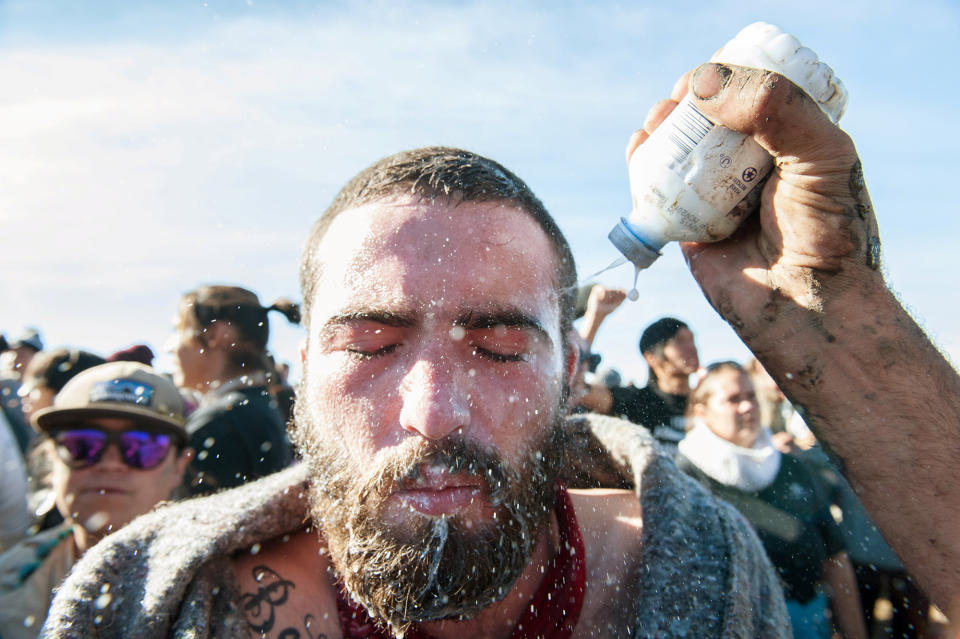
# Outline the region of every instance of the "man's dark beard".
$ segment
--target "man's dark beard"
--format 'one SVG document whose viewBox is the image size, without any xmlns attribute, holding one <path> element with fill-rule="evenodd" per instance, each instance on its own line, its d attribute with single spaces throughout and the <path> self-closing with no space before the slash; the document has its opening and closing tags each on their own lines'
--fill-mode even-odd
<svg viewBox="0 0 960 639">
<path fill-rule="evenodd" d="M 528 445 L 517 468 L 506 466 L 498 456 L 463 438 L 434 441 L 410 437 L 379 468 L 364 473 L 362 465 L 352 460 L 331 430 L 309 422 L 306 409 L 298 406 L 294 439 L 312 470 L 311 515 L 325 536 L 334 566 L 352 598 L 399 635 L 413 623 L 448 618 L 467 619 L 506 596 L 529 561 L 555 503 L 554 482 L 563 461 L 563 434 L 561 413 L 558 407 L 544 436 Z M 404 480 L 415 479 L 423 464 L 446 469 L 451 473 L 465 472 L 483 479 L 496 519 L 488 525 L 472 526 L 457 515 L 446 517 L 409 516 L 401 527 L 383 519 L 385 502 Z"/>
</svg>

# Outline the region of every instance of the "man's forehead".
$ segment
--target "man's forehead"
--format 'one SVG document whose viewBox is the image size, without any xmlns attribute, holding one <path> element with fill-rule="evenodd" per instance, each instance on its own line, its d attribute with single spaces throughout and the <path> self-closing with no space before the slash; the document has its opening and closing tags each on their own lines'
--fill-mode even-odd
<svg viewBox="0 0 960 639">
<path fill-rule="evenodd" d="M 528 213 L 504 202 L 447 204 L 403 198 L 375 201 L 341 213 L 332 223 L 317 247 L 320 275 L 313 302 L 329 308 L 336 297 L 341 312 L 354 305 L 363 306 L 375 302 L 399 307 L 412 306 L 419 310 L 442 306 L 451 309 L 487 305 L 523 305 L 523 299 L 535 304 L 538 297 L 556 301 L 556 261 L 548 237 Z"/>
<path fill-rule="evenodd" d="M 530 234 L 542 236 L 542 241 L 547 242 L 546 234 L 528 213 L 508 201 L 465 202 L 418 198 L 402 195 L 372 201 L 342 212 L 331 222 L 320 244 L 320 260 L 326 265 L 339 261 L 361 242 L 371 243 L 378 240 L 385 243 L 397 242 L 407 234 L 421 234 L 425 237 L 459 229 L 465 233 L 458 235 L 444 234 L 444 240 L 460 249 L 470 244 L 480 246 L 486 244 L 507 245 Z"/>
</svg>

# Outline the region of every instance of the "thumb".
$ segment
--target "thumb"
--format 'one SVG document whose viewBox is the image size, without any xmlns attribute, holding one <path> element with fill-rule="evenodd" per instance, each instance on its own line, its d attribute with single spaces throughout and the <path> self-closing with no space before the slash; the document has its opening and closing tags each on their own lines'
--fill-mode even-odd
<svg viewBox="0 0 960 639">
<path fill-rule="evenodd" d="M 855 156 L 852 142 L 829 118 L 806 92 L 781 74 L 765 70 L 726 64 L 706 63 L 695 69 L 690 80 L 690 93 L 695 105 L 710 119 L 728 128 L 751 136 L 777 159 L 795 159 L 802 162 L 823 160 L 836 157 L 838 146 L 843 147 L 849 157 Z"/>
</svg>

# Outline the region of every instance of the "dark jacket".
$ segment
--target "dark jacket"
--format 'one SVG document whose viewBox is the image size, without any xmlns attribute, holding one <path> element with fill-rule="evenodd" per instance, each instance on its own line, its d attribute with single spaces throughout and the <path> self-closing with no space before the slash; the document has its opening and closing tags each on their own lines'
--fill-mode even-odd
<svg viewBox="0 0 960 639">
<path fill-rule="evenodd" d="M 188 419 L 186 427 L 190 436 L 189 445 L 196 451 L 192 466 L 191 494 L 208 494 L 224 488 L 234 487 L 277 471 L 288 466 L 292 460 L 291 446 L 287 438 L 283 418 L 276 404 L 265 386 L 239 387 L 201 405 Z"/>
</svg>

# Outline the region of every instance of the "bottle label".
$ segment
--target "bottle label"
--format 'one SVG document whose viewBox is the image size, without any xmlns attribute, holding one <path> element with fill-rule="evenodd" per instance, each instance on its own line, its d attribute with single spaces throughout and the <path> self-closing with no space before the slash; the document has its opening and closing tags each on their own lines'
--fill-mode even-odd
<svg viewBox="0 0 960 639">
<path fill-rule="evenodd" d="M 676 118 L 670 118 L 664 124 L 670 127 L 668 138 L 670 146 L 669 152 L 674 162 L 678 164 L 683 162 L 715 125 L 698 109 L 688 100 L 683 100 L 675 110 L 679 112 Z"/>
<path fill-rule="evenodd" d="M 634 209 L 628 218 L 635 232 L 657 250 L 669 240 L 694 241 L 716 241 L 729 235 L 741 221 L 743 212 L 734 208 L 760 182 L 773 165 L 768 153 L 751 138 L 715 124 L 688 97 L 683 99 L 666 119 L 634 153 L 630 161 L 630 178 Z"/>
</svg>

